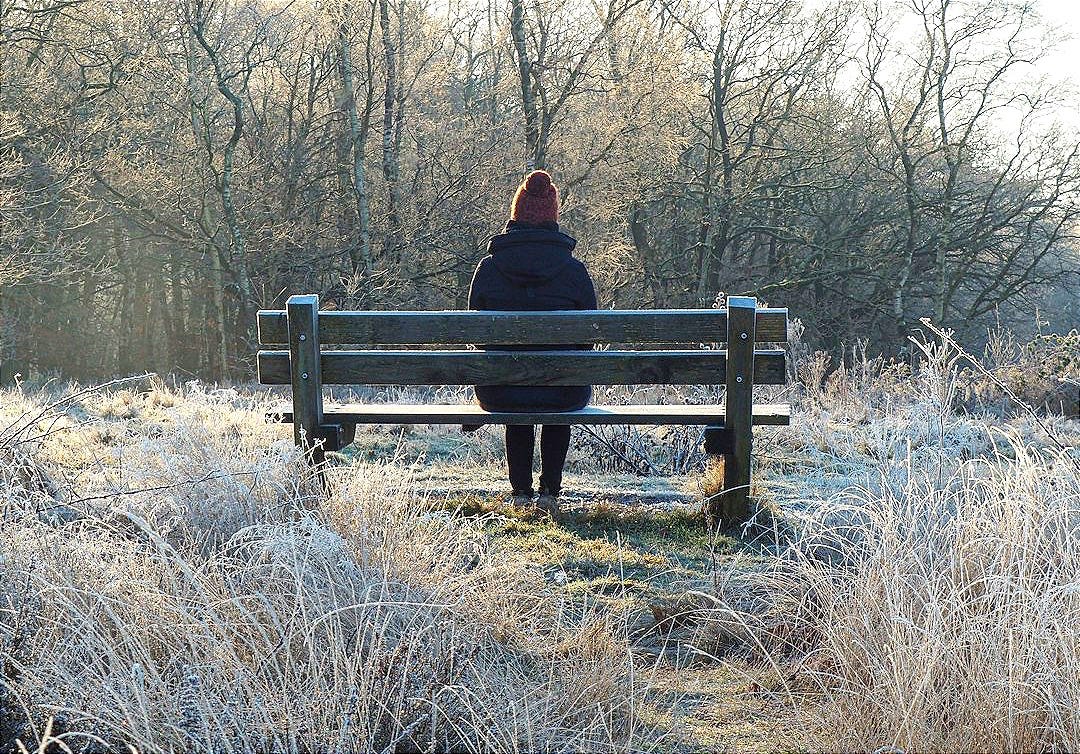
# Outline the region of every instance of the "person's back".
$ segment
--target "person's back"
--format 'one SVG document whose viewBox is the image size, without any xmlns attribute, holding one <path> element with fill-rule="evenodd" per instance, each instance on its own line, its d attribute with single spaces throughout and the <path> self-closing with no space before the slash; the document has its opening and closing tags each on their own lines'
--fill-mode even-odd
<svg viewBox="0 0 1080 754">
<path fill-rule="evenodd" d="M 470 289 L 469 309 L 528 311 L 596 309 L 596 299 L 592 281 L 584 265 L 571 255 L 577 241 L 558 229 L 558 193 L 546 171 L 531 172 L 515 195 L 510 219 L 504 232 L 492 238 L 488 248 L 489 254 L 477 266 Z M 592 396 L 590 386 L 503 386 L 479 385 L 474 389 L 482 408 L 494 411 L 567 411 L 585 407 Z M 541 434 L 541 504 L 551 510 L 556 509 L 570 433 L 569 425 L 546 425 Z M 506 429 L 508 467 L 515 502 L 524 502 L 532 497 L 532 465 L 534 430 L 533 425 L 508 425 Z M 502 350 L 568 348 L 574 346 L 499 346 Z"/>
</svg>

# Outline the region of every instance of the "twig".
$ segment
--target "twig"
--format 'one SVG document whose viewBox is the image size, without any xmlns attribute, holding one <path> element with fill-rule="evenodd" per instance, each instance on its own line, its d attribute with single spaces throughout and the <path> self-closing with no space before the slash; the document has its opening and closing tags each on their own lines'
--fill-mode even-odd
<svg viewBox="0 0 1080 754">
<path fill-rule="evenodd" d="M 218 479 L 233 478 L 244 476 L 256 476 L 261 472 L 255 471 L 246 472 L 237 471 L 233 472 L 211 472 L 199 478 L 129 490 L 119 490 L 109 493 L 85 497 L 70 501 L 67 506 L 124 496 L 134 495 L 149 492 L 163 491 L 197 484 Z"/>
<path fill-rule="evenodd" d="M 629 458 L 615 447 L 614 444 L 595 431 L 587 425 L 580 425 L 581 429 L 591 436 L 605 445 L 628 465 L 636 473 L 640 473 L 640 465 L 636 464 Z M 643 451 L 629 443 L 626 443 L 626 447 L 636 452 L 651 474 L 660 474 L 655 466 Z"/>
<path fill-rule="evenodd" d="M 72 402 L 85 395 L 117 385 L 147 378 L 154 373 L 148 373 L 116 379 L 97 385 L 84 388 L 43 407 L 40 411 L 32 415 L 28 412 L 22 414 L 0 431 L 0 446 L 4 445 L 46 416 L 50 412 Z M 20 422 L 24 422 L 19 427 Z"/>
</svg>

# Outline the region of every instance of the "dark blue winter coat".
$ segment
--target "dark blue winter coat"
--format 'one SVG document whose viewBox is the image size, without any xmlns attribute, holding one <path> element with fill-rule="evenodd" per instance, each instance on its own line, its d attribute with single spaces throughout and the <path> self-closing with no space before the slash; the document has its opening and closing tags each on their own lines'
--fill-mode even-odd
<svg viewBox="0 0 1080 754">
<path fill-rule="evenodd" d="M 597 304 L 593 283 L 584 265 L 571 255 L 577 240 L 558 230 L 557 224 L 529 225 L 511 220 L 502 234 L 493 237 L 489 243 L 487 256 L 482 259 L 474 272 L 469 297 L 469 309 L 516 311 L 595 309 Z M 485 409 L 495 411 L 556 411 L 575 410 L 586 406 L 591 397 L 591 386 L 501 386 L 479 385 L 474 388 L 478 400 Z M 499 346 L 497 350 L 561 350 L 578 348 L 587 349 L 591 346 L 552 345 L 548 346 Z"/>
</svg>

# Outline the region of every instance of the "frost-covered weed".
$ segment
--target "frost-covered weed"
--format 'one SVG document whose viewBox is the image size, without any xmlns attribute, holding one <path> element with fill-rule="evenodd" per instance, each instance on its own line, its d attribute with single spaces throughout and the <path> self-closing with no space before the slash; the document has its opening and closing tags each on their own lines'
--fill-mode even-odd
<svg viewBox="0 0 1080 754">
<path fill-rule="evenodd" d="M 55 411 L 69 422 L 64 432 L 43 435 L 39 420 L 2 449 L 34 473 L 1 472 L 3 515 L 0 549 L 0 746 L 13 749 L 18 736 L 33 750 L 46 729 L 76 751 L 130 745 L 141 751 L 313 751 L 360 752 L 405 749 L 512 751 L 575 750 L 610 751 L 649 748 L 634 711 L 643 691 L 634 679 L 623 627 L 577 614 L 526 567 L 494 559 L 476 530 L 461 520 L 425 514 L 416 504 L 407 466 L 381 462 L 331 469 L 325 494 L 281 429 L 263 421 L 261 401 L 241 392 L 192 387 L 173 392 L 159 385 L 148 391 L 126 390 L 84 397 Z M 41 407 L 40 399 L 6 394 L 0 405 L 0 426 Z M 42 512 L 60 506 L 70 514 L 58 521 Z M 92 445 L 74 453 L 70 432 Z"/>
<path fill-rule="evenodd" d="M 990 457 L 966 461 L 940 475 L 922 474 L 848 490 L 822 502 L 803 528 L 804 534 L 765 582 L 770 592 L 795 596 L 782 623 L 800 625 L 802 634 L 815 636 L 814 650 L 801 662 L 824 696 L 819 708 L 825 749 L 873 749 L 888 745 L 907 751 L 1074 751 L 1080 748 L 1080 572 L 1080 474 L 1073 459 L 1031 448 L 1012 435 L 997 439 L 1002 449 Z"/>
<path fill-rule="evenodd" d="M 756 628 L 763 648 L 778 665 L 797 668 L 784 684 L 793 695 L 813 689 L 814 747 L 835 750 L 969 751 L 1074 751 L 1080 749 L 1080 482 L 1080 427 L 1061 418 L 1000 417 L 962 410 L 957 354 L 940 345 L 928 345 L 912 378 L 896 386 L 888 369 L 875 379 L 839 369 L 815 388 L 808 386 L 788 441 L 800 460 L 792 464 L 785 455 L 762 464 L 775 505 L 790 533 L 790 547 L 759 577 L 751 579 L 754 593 L 765 595 L 753 609 L 738 606 L 740 593 L 720 594 L 725 609 L 748 610 L 740 620 Z"/>
</svg>

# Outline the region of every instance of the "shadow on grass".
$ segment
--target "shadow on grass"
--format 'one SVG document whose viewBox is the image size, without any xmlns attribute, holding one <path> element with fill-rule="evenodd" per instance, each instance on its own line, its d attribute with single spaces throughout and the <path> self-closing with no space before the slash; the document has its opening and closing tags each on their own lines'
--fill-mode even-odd
<svg viewBox="0 0 1080 754">
<path fill-rule="evenodd" d="M 746 556 L 746 544 L 728 535 L 714 536 L 708 531 L 701 513 L 693 509 L 614 505 L 603 503 L 574 507 L 555 518 L 531 508 L 512 507 L 505 497 L 468 494 L 431 503 L 432 509 L 448 511 L 471 520 L 487 534 L 491 546 L 503 556 L 517 558 L 540 568 L 551 583 L 565 587 L 570 596 L 592 595 L 600 599 L 631 600 L 643 607 L 660 596 L 709 587 L 717 562 L 739 553 Z"/>
</svg>

